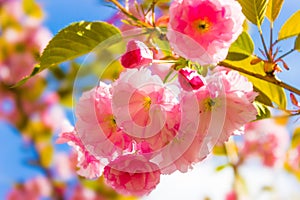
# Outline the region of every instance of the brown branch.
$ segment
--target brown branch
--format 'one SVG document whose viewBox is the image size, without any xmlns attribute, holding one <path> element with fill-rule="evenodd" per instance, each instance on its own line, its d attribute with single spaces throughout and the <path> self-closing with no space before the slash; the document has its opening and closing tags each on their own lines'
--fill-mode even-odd
<svg viewBox="0 0 300 200">
<path fill-rule="evenodd" d="M 300 96 L 300 90 L 279 80 L 274 76 L 267 75 L 263 75 L 252 72 L 250 72 L 242 68 L 238 67 L 235 66 L 230 64 L 223 61 L 218 64 L 218 65 L 226 67 L 240 72 L 248 75 L 265 81 L 281 87 L 286 89 Z"/>
</svg>

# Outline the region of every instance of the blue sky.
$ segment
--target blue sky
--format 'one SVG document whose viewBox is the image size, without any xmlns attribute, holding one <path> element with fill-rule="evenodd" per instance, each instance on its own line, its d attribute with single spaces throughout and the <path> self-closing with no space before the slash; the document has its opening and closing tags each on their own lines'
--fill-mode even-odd
<svg viewBox="0 0 300 200">
<path fill-rule="evenodd" d="M 0 199 L 4 199 L 4 195 L 14 181 L 23 180 L 30 176 L 35 175 L 37 172 L 25 166 L 21 161 L 34 155 L 31 149 L 22 148 L 22 142 L 16 133 L 16 130 L 11 126 L 0 122 Z M 42 4 L 46 11 L 46 17 L 45 24 L 51 31 L 54 35 L 59 30 L 71 23 L 76 21 L 87 20 L 104 20 L 108 18 L 114 10 L 112 8 L 102 5 L 104 1 L 94 0 L 38 0 Z M 286 58 L 291 69 L 289 72 L 285 72 L 279 75 L 282 79 L 295 86 L 300 87 L 300 81 L 299 76 L 300 72 L 299 59 L 300 53 L 294 53 Z M 288 0 L 284 5 L 278 21 L 275 24 L 275 34 L 277 34 L 279 28 L 291 14 L 300 9 L 300 3 L 296 0 Z M 293 39 L 288 41 L 283 45 L 283 49 L 288 50 L 293 47 Z M 261 45 L 260 41 L 256 34 L 257 30 L 252 29 L 255 43 Z M 268 30 L 266 26 L 263 26 L 264 30 Z"/>
<path fill-rule="evenodd" d="M 5 199 L 5 195 L 15 181 L 23 181 L 30 177 L 35 176 L 40 173 L 38 170 L 26 165 L 25 160 L 33 159 L 35 155 L 33 150 L 25 146 L 16 129 L 12 126 L 4 122 L 0 122 L 0 199 Z M 105 20 L 112 14 L 113 9 L 103 5 L 100 1 L 94 0 L 39 0 L 39 1 L 46 11 L 45 25 L 50 29 L 53 34 L 57 33 L 61 29 L 73 22 L 84 20 Z"/>
</svg>

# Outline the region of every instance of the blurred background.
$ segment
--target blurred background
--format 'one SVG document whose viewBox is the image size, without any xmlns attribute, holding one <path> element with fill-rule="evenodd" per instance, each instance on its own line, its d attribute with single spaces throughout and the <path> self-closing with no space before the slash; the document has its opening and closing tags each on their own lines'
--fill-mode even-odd
<svg viewBox="0 0 300 200">
<path fill-rule="evenodd" d="M 124 197 L 118 194 L 104 184 L 102 178 L 95 180 L 87 180 L 76 175 L 76 156 L 69 146 L 54 143 L 66 120 L 74 124 L 72 104 L 72 86 L 79 66 L 78 62 L 71 62 L 63 65 L 59 68 L 42 73 L 21 87 L 13 88 L 8 87 L 30 73 L 38 55 L 52 37 L 61 29 L 73 22 L 84 20 L 89 21 L 95 20 L 108 21 L 112 20 L 117 11 L 108 2 L 97 0 L 42 0 L 36 1 L 6 0 L 0 0 L 0 121 L 0 199 L 130 199 L 135 199 L 135 197 Z M 250 138 L 234 137 L 235 142 L 230 142 L 228 148 L 239 149 L 238 158 L 234 149 L 232 154 L 227 149 L 226 156 L 223 147 L 219 147 L 214 150 L 214 154 L 195 166 L 190 172 L 183 174 L 178 172 L 161 178 L 161 182 L 151 194 L 143 199 L 147 200 L 168 199 L 187 199 L 191 200 L 208 199 L 234 199 L 235 190 L 239 190 L 247 199 L 300 199 L 300 137 L 299 120 L 297 116 L 287 119 L 281 118 L 259 122 L 248 128 L 249 133 L 254 132 L 260 134 L 256 139 Z M 286 57 L 286 62 L 291 69 L 278 75 L 281 79 L 298 88 L 300 87 L 300 79 L 299 52 L 295 52 Z M 289 0 L 284 3 L 281 14 L 275 24 L 275 35 L 283 23 L 295 12 L 300 9 L 300 2 L 296 0 Z M 257 29 L 249 24 L 249 29 L 255 43 L 260 45 L 260 40 Z M 291 39 L 284 42 L 280 47 L 284 50 L 292 49 L 295 41 Z M 237 174 L 229 159 L 235 159 L 240 159 L 239 170 Z M 263 30 L 268 30 L 269 25 L 267 21 L 263 26 Z M 289 103 L 289 107 L 293 110 L 293 105 Z M 29 6 L 23 6 L 25 1 Z"/>
</svg>

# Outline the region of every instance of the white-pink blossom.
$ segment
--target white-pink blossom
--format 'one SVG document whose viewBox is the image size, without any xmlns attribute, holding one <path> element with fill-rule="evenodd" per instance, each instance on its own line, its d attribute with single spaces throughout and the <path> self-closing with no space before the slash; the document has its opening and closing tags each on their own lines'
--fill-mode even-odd
<svg viewBox="0 0 300 200">
<path fill-rule="evenodd" d="M 174 133 L 169 134 L 168 132 L 174 132 L 172 126 L 168 123 L 170 120 L 169 116 L 173 111 L 174 106 L 178 103 L 178 99 L 176 97 L 176 92 L 171 87 L 167 87 L 157 75 L 152 75 L 150 70 L 145 68 L 139 69 L 128 69 L 121 74 L 118 80 L 113 83 L 112 90 L 112 106 L 117 126 L 122 127 L 125 132 L 132 137 L 140 141 L 144 140 L 148 142 L 153 139 L 164 143 L 168 141 L 157 140 L 158 138 L 165 137 L 165 135 L 174 135 Z"/>
</svg>

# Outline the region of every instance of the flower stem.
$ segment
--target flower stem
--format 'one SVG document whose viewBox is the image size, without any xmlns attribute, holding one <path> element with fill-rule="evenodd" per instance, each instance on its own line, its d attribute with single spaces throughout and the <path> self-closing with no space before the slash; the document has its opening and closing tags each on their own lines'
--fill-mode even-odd
<svg viewBox="0 0 300 200">
<path fill-rule="evenodd" d="M 267 49 L 266 43 L 264 39 L 262 30 L 260 26 L 258 27 L 259 31 L 259 33 L 264 49 L 264 51 L 267 57 L 269 62 L 273 61 L 272 60 Z"/>
<path fill-rule="evenodd" d="M 171 68 L 166 76 L 163 81 L 163 83 L 166 83 L 170 76 L 173 72 L 173 69 Z"/>
<path fill-rule="evenodd" d="M 114 4 L 120 11 L 133 20 L 143 27 L 147 27 L 149 28 L 151 27 L 152 29 L 152 26 L 142 21 L 137 18 L 130 12 L 124 7 L 116 0 L 107 0 L 110 2 Z"/>
<path fill-rule="evenodd" d="M 265 81 L 281 87 L 286 89 L 300 96 L 300 90 L 277 79 L 276 78 L 275 76 L 265 75 L 258 74 L 253 72 L 250 72 L 244 69 L 235 66 L 230 64 L 223 61 L 218 64 L 221 66 L 223 66 L 240 72 L 248 75 Z"/>
</svg>

